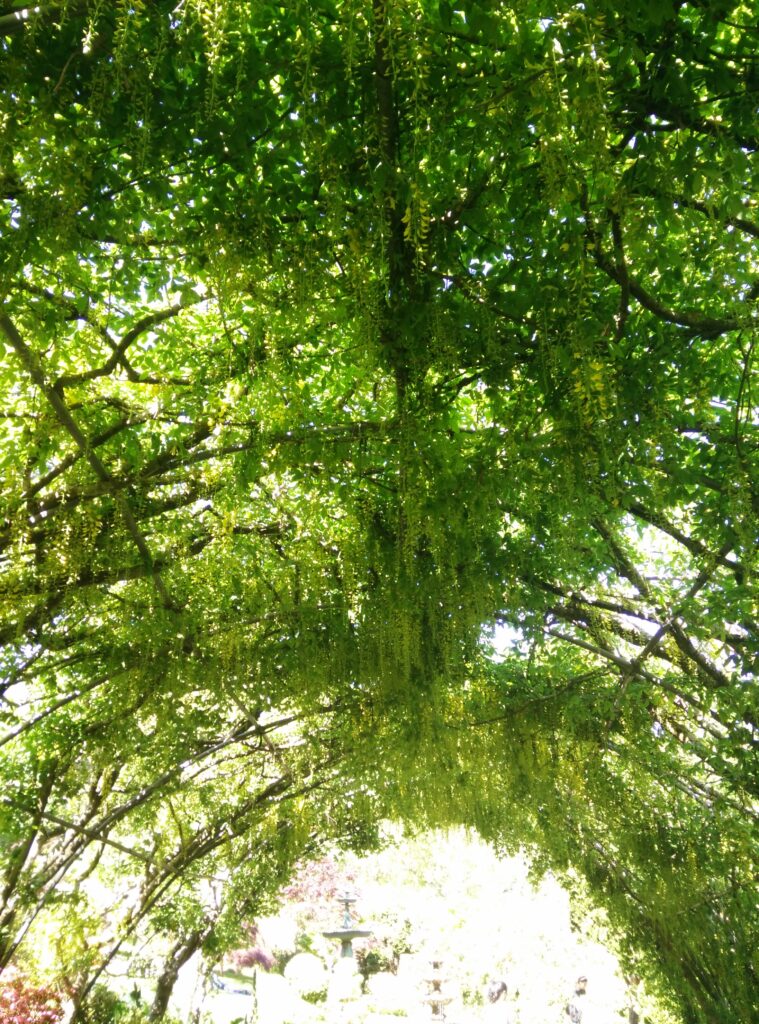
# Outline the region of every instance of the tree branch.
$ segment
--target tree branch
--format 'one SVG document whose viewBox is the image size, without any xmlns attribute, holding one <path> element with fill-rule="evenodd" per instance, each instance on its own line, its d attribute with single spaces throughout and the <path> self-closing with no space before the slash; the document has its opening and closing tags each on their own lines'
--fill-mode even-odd
<svg viewBox="0 0 759 1024">
<path fill-rule="evenodd" d="M 62 375 L 54 382 L 53 386 L 57 391 L 110 374 L 113 370 L 122 360 L 128 348 L 142 334 L 149 329 L 156 326 L 177 315 L 184 310 L 202 301 L 202 297 L 198 296 L 190 301 L 184 301 L 162 310 L 153 312 L 140 319 L 123 337 L 120 342 L 116 343 L 111 356 L 103 365 L 84 372 Z"/>
<path fill-rule="evenodd" d="M 91 445 L 80 429 L 56 388 L 48 384 L 43 368 L 37 356 L 26 344 L 13 323 L 3 312 L 0 316 L 0 327 L 32 379 L 42 392 L 52 407 L 61 423 L 69 433 L 100 480 L 105 483 L 110 483 L 112 478 L 99 458 L 91 449 Z M 115 500 L 119 503 L 122 515 L 128 530 L 145 564 L 149 569 L 160 597 L 166 607 L 172 607 L 172 602 L 159 574 L 153 571 L 153 560 L 147 544 L 135 520 L 125 495 L 117 495 Z"/>
</svg>

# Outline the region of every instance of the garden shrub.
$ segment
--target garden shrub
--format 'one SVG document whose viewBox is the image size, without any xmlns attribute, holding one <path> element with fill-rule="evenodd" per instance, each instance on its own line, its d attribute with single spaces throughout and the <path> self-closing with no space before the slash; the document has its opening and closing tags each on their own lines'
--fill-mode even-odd
<svg viewBox="0 0 759 1024">
<path fill-rule="evenodd" d="M 59 996 L 51 988 L 35 985 L 19 974 L 14 974 L 8 980 L 0 979 L 0 1021 L 4 1024 L 59 1024 L 63 1019 L 64 1013 Z"/>
</svg>

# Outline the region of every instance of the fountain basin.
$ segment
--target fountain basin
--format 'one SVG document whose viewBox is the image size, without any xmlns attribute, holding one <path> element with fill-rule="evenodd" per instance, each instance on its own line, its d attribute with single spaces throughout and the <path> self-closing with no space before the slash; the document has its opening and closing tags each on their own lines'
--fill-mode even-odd
<svg viewBox="0 0 759 1024">
<path fill-rule="evenodd" d="M 369 930 L 346 928 L 329 931 L 321 933 L 327 938 L 340 940 L 341 944 L 341 957 L 352 957 L 353 953 L 352 946 L 353 939 L 358 938 L 364 938 L 369 936 L 373 933 Z"/>
</svg>

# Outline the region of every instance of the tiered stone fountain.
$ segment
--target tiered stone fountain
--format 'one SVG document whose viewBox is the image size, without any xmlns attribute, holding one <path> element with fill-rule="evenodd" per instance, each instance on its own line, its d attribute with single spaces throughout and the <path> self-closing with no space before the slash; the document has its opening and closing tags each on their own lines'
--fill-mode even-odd
<svg viewBox="0 0 759 1024">
<path fill-rule="evenodd" d="M 355 928 L 351 919 L 350 906 L 357 901 L 347 892 L 339 899 L 343 906 L 343 923 L 341 928 L 323 932 L 326 938 L 339 940 L 341 945 L 340 957 L 334 967 L 328 989 L 327 1000 L 333 1019 L 340 1022 L 349 1022 L 356 1017 L 352 1011 L 362 994 L 362 979 L 353 955 L 352 941 L 356 938 L 365 938 L 372 934 L 369 930 Z"/>
<path fill-rule="evenodd" d="M 326 937 L 332 939 L 338 939 L 341 943 L 341 958 L 353 958 L 352 942 L 354 938 L 368 937 L 373 933 L 369 930 L 356 929 L 353 925 L 350 912 L 350 906 L 357 900 L 346 891 L 339 900 L 343 905 L 343 924 L 342 928 L 321 933 Z"/>
</svg>

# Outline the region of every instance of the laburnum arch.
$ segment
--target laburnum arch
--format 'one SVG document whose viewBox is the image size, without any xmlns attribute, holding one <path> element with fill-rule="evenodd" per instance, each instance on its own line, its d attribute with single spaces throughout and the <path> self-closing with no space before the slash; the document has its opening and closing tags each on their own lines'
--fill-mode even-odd
<svg viewBox="0 0 759 1024">
<path fill-rule="evenodd" d="M 759 274 L 756 166 L 759 71 L 752 6 L 744 3 L 568 4 L 342 0 L 101 4 L 74 0 L 0 12 L 2 331 L 2 736 L 0 963 L 11 963 L 46 922 L 76 921 L 60 964 L 84 1020 L 87 994 L 117 949 L 142 927 L 173 938 L 153 1013 L 160 1019 L 178 968 L 196 948 L 222 949 L 302 859 L 335 842 L 369 849 L 383 817 L 433 825 L 465 823 L 505 849 L 529 848 L 548 868 L 580 871 L 626 941 L 631 965 L 674 999 L 685 1022 L 750 1020 L 757 1004 L 756 466 L 755 345 Z M 201 894 L 209 879 L 226 879 L 223 902 L 210 915 Z M 106 922 L 98 919 L 96 886 L 114 894 Z"/>
</svg>

